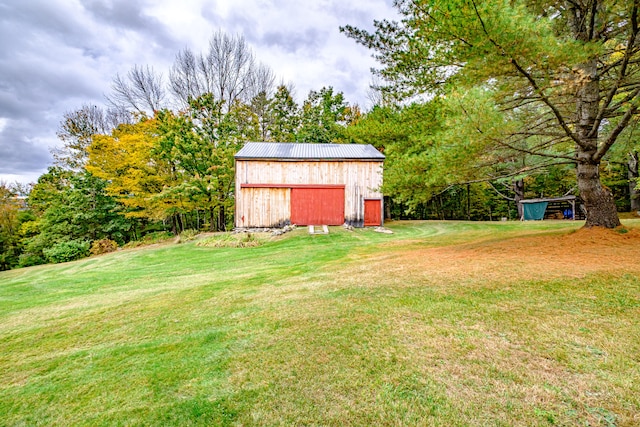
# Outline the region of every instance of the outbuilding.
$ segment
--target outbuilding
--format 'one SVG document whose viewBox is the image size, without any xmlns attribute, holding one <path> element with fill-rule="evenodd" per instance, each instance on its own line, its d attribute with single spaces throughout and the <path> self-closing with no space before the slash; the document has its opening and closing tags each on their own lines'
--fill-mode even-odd
<svg viewBox="0 0 640 427">
<path fill-rule="evenodd" d="M 338 225 L 347 224 L 357 227 L 383 225 L 383 199 L 381 191 L 384 155 L 371 145 L 357 144 L 268 143 L 251 142 L 246 144 L 235 156 L 236 180 L 235 196 L 236 200 L 235 225 L 239 228 L 266 227 L 280 227 L 291 224 L 302 225 Z"/>
<path fill-rule="evenodd" d="M 522 207 L 522 215 L 521 220 L 542 220 L 546 218 L 553 219 L 586 219 L 582 213 L 582 208 L 577 197 L 573 195 L 561 196 L 563 197 L 547 198 L 525 199 L 519 201 Z"/>
</svg>

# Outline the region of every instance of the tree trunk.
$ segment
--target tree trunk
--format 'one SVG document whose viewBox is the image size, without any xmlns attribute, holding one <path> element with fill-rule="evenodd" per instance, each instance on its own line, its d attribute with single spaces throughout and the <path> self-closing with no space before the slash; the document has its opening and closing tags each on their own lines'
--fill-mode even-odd
<svg viewBox="0 0 640 427">
<path fill-rule="evenodd" d="M 385 219 L 391 219 L 391 198 L 387 196 L 385 196 L 384 199 L 385 215 Z"/>
<path fill-rule="evenodd" d="M 518 219 L 523 219 L 523 207 L 520 201 L 524 199 L 524 181 L 521 179 L 513 182 L 513 189 L 515 194 L 514 199 L 516 206 L 518 214 Z"/>
<path fill-rule="evenodd" d="M 175 214 L 174 213 L 171 217 L 171 232 L 173 235 L 177 235 L 178 233 L 178 228 Z"/>
<path fill-rule="evenodd" d="M 640 211 L 640 191 L 637 187 L 639 183 L 638 184 L 638 179 L 640 176 L 638 168 L 638 164 L 639 158 L 638 152 L 629 152 L 629 157 L 627 165 L 628 169 L 629 186 L 630 198 L 630 211 L 635 212 Z"/>
<path fill-rule="evenodd" d="M 618 216 L 612 192 L 601 184 L 599 174 L 599 164 L 578 163 L 577 167 L 578 187 L 587 212 L 586 227 L 599 226 L 610 228 L 614 228 L 621 225 Z"/>
<path fill-rule="evenodd" d="M 209 210 L 210 217 L 210 221 L 209 230 L 212 232 L 216 231 L 215 224 L 215 208 L 211 207 Z"/>
<path fill-rule="evenodd" d="M 576 80 L 578 87 L 575 95 L 576 105 L 576 134 L 577 184 L 586 209 L 586 227 L 599 226 L 610 228 L 618 227 L 620 223 L 612 193 L 609 189 L 602 186 L 599 173 L 600 159 L 596 155 L 598 151 L 598 129 L 595 125 L 601 98 L 600 89 L 600 77 L 598 73 L 598 59 L 594 58 L 582 64 L 575 70 Z M 584 42 L 592 42 L 597 35 L 594 26 L 597 22 L 598 7 L 597 3 L 585 5 L 568 1 L 571 18 L 569 22 L 576 40 Z"/>
<path fill-rule="evenodd" d="M 218 225 L 219 231 L 226 231 L 226 225 L 225 210 L 224 205 L 220 205 L 220 207 L 218 211 Z"/>
<path fill-rule="evenodd" d="M 470 185 L 468 182 L 466 190 L 466 208 L 467 220 L 471 221 L 471 215 L 470 211 L 471 207 L 470 188 Z"/>
<path fill-rule="evenodd" d="M 596 160 L 596 154 L 598 150 L 598 130 L 594 126 L 598 112 L 600 97 L 600 87 L 597 72 L 597 63 L 595 59 L 581 65 L 579 74 L 582 80 L 576 95 L 577 130 L 576 134 L 578 142 L 576 146 L 577 152 L 577 184 L 586 209 L 587 218 L 585 227 L 599 226 L 610 228 L 620 227 L 620 223 L 612 193 L 609 189 L 602 186 L 599 173 L 600 160 Z"/>
</svg>

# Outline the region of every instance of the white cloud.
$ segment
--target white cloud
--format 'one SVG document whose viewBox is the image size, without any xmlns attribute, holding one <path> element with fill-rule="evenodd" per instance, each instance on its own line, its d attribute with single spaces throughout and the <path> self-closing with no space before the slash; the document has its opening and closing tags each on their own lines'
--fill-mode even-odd
<svg viewBox="0 0 640 427">
<path fill-rule="evenodd" d="M 125 74 L 135 65 L 150 66 L 167 78 L 171 64 L 179 50 L 187 47 L 196 52 L 204 51 L 213 32 L 219 30 L 232 34 L 242 34 L 254 50 L 257 59 L 270 66 L 283 81 L 295 83 L 299 102 L 313 89 L 329 86 L 344 93 L 348 102 L 365 104 L 371 66 L 376 66 L 368 51 L 339 32 L 339 26 L 349 24 L 370 29 L 374 19 L 392 18 L 395 13 L 390 0 L 353 1 L 323 0 L 304 2 L 297 0 L 155 0 L 31 0 L 27 2 L 0 0 L 0 113 L 0 179 L 32 180 L 50 164 L 49 148 L 58 144 L 55 132 L 64 113 L 88 104 L 102 105 L 115 73 Z"/>
</svg>

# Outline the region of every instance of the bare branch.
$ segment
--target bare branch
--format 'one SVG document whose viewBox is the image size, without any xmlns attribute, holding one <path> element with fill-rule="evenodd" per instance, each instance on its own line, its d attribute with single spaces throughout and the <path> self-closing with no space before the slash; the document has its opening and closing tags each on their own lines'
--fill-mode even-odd
<svg viewBox="0 0 640 427">
<path fill-rule="evenodd" d="M 186 106 L 190 98 L 195 98 L 206 93 L 211 93 L 216 100 L 223 101 L 226 109 L 230 108 L 237 99 L 247 103 L 258 94 L 262 92 L 269 94 L 273 91 L 275 76 L 270 68 L 256 62 L 253 52 L 242 36 L 230 36 L 218 30 L 212 36 L 206 53 L 195 55 L 188 49 L 183 50 L 177 55 L 170 74 L 170 85 L 172 93 Z"/>
<path fill-rule="evenodd" d="M 111 92 L 106 98 L 109 104 L 116 109 L 126 108 L 131 109 L 140 113 L 152 112 L 163 108 L 163 103 L 165 96 L 162 79 L 162 75 L 156 74 L 152 68 L 148 66 L 145 68 L 135 65 L 127 74 L 126 79 L 117 74 L 112 83 Z"/>
</svg>

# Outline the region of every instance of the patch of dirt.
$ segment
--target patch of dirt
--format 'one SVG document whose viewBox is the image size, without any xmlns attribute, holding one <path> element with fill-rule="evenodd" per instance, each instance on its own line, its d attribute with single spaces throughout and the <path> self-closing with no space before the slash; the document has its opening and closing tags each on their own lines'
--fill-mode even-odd
<svg viewBox="0 0 640 427">
<path fill-rule="evenodd" d="M 640 230 L 631 229 L 626 232 L 595 227 L 590 229 L 583 228 L 569 234 L 521 237 L 496 241 L 479 241 L 456 245 L 433 248 L 403 248 L 393 247 L 387 252 L 367 261 L 368 273 L 392 275 L 399 281 L 417 275 L 435 282 L 454 280 L 475 281 L 485 279 L 494 281 L 517 280 L 548 279 L 560 277 L 582 277 L 595 272 L 636 273 L 640 272 Z"/>
<path fill-rule="evenodd" d="M 628 229 L 623 227 L 619 227 L 613 230 L 602 227 L 595 227 L 587 228 L 583 227 L 563 237 L 569 240 L 572 240 L 577 243 L 588 244 L 610 244 L 616 246 L 631 241 L 636 243 L 640 242 L 640 230 L 636 229 Z"/>
</svg>

